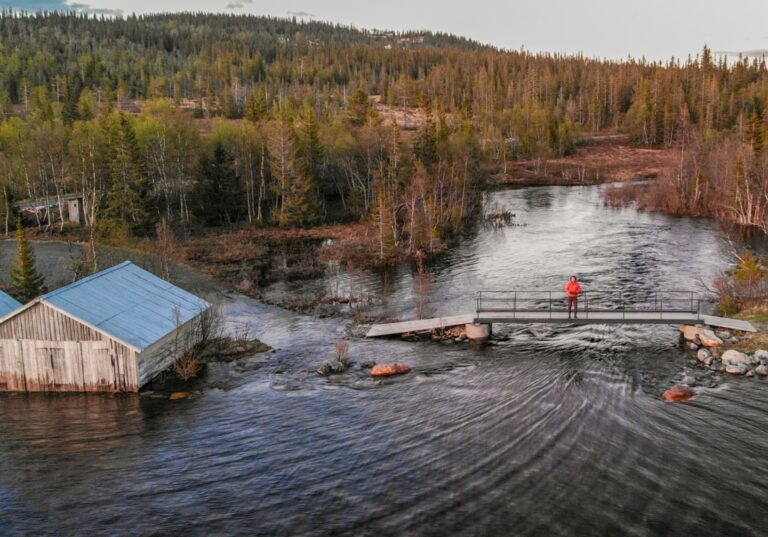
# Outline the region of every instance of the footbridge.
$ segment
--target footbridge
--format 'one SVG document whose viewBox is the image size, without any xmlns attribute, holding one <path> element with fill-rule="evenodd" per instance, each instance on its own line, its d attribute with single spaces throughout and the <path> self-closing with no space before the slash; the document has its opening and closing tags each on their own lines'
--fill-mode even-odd
<svg viewBox="0 0 768 537">
<path fill-rule="evenodd" d="M 620 291 L 586 292 L 579 295 L 576 312 L 569 312 L 566 295 L 559 291 L 514 291 L 482 291 L 477 293 L 475 311 L 471 313 L 417 320 L 373 325 L 366 336 L 373 337 L 427 331 L 465 325 L 469 336 L 481 339 L 490 335 L 492 325 L 500 323 L 517 324 L 666 324 L 701 325 L 750 332 L 756 331 L 753 325 L 746 321 L 703 314 L 708 302 L 689 291 L 624 292 Z"/>
</svg>

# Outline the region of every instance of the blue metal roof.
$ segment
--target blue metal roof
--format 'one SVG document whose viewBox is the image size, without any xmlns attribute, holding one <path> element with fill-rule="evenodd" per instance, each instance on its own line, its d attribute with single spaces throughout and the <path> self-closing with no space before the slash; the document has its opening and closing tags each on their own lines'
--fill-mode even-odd
<svg viewBox="0 0 768 537">
<path fill-rule="evenodd" d="M 0 318 L 5 316 L 22 306 L 22 304 L 6 293 L 0 290 Z"/>
<path fill-rule="evenodd" d="M 117 339 L 143 350 L 210 307 L 209 303 L 127 261 L 39 297 L 41 301 L 58 308 L 100 329 Z"/>
</svg>

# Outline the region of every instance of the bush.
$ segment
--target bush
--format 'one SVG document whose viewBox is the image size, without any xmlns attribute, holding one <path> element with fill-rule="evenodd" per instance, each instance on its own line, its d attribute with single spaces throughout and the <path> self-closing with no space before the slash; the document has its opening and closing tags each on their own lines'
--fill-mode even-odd
<svg viewBox="0 0 768 537">
<path fill-rule="evenodd" d="M 322 376 L 328 376 L 334 374 L 339 374 L 344 372 L 352 366 L 353 362 L 347 357 L 348 349 L 348 344 L 346 340 L 338 339 L 335 345 L 336 358 L 325 361 L 317 371 L 318 374 Z"/>
<path fill-rule="evenodd" d="M 176 375 L 183 381 L 187 381 L 197 376 L 202 368 L 202 365 L 198 357 L 195 349 L 189 349 L 182 354 L 173 364 L 173 369 Z"/>
</svg>

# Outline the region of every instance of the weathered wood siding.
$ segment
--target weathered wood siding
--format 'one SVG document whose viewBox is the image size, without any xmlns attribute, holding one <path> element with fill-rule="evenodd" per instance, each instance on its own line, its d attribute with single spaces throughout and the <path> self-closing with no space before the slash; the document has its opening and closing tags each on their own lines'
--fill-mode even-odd
<svg viewBox="0 0 768 537">
<path fill-rule="evenodd" d="M 1 324 L 0 325 L 0 339 L 42 340 L 51 341 L 96 341 L 103 340 L 106 336 L 82 323 L 42 303 L 38 303 L 25 311 Z"/>
<path fill-rule="evenodd" d="M 16 340 L 0 340 L 0 391 L 59 392 L 133 392 L 138 391 L 139 386 L 136 380 L 136 364 L 134 352 L 113 341 L 89 342 Z"/>
<path fill-rule="evenodd" d="M 169 368 L 178 357 L 186 350 L 187 336 L 191 328 L 198 320 L 199 316 L 192 319 L 177 329 L 156 342 L 142 351 L 137 358 L 138 366 L 138 378 L 139 386 L 142 386 L 154 378 L 155 376 Z"/>
<path fill-rule="evenodd" d="M 0 391 L 108 392 L 139 391 L 135 351 L 99 332 L 45 305 L 39 303 L 0 325 Z"/>
</svg>

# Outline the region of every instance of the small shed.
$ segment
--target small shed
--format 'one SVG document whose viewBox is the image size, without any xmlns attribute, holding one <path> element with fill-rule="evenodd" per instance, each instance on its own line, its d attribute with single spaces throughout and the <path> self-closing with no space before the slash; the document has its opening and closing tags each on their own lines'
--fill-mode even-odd
<svg viewBox="0 0 768 537">
<path fill-rule="evenodd" d="M 0 318 L 0 391 L 107 392 L 135 392 L 159 373 L 168 368 L 186 348 L 186 335 L 203 313 L 211 307 L 208 302 L 144 270 L 130 262 L 125 262 L 44 295 Z"/>
<path fill-rule="evenodd" d="M 22 306 L 22 304 L 6 293 L 0 290 L 0 317 L 3 317 L 14 311 Z"/>
<path fill-rule="evenodd" d="M 15 204 L 16 208 L 29 218 L 41 223 L 53 223 L 62 220 L 66 222 L 79 224 L 83 222 L 84 218 L 83 197 L 81 194 L 66 194 L 68 195 L 50 196 L 37 199 L 21 201 Z"/>
</svg>

